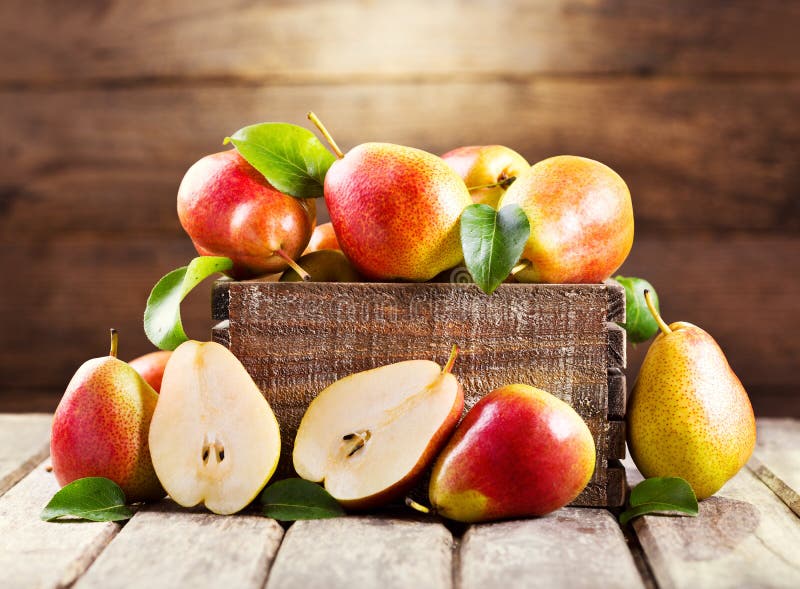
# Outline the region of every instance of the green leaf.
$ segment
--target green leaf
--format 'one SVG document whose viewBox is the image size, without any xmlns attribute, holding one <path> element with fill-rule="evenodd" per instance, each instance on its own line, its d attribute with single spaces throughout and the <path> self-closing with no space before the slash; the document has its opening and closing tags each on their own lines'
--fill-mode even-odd
<svg viewBox="0 0 800 589">
<path fill-rule="evenodd" d="M 668 477 L 664 478 L 654 477 L 645 480 L 638 484 L 631 492 L 629 503 L 629 509 L 620 514 L 619 521 L 623 525 L 632 519 L 644 514 L 660 512 L 677 512 L 693 516 L 697 516 L 699 510 L 697 500 L 694 491 L 687 481 L 678 477 Z"/>
<path fill-rule="evenodd" d="M 255 168 L 276 188 L 282 192 L 298 198 L 315 198 L 323 196 L 323 183 L 327 171 L 336 158 L 324 146 L 312 132 L 302 127 L 285 123 L 262 123 L 245 127 L 224 140 L 232 143 L 243 157 Z"/>
<path fill-rule="evenodd" d="M 619 324 L 625 328 L 630 342 L 639 343 L 646 341 L 654 336 L 659 330 L 658 324 L 648 309 L 644 296 L 644 289 L 649 290 L 656 309 L 660 311 L 657 293 L 649 282 L 641 278 L 633 277 L 616 276 L 615 280 L 625 288 L 626 302 L 626 322 Z"/>
<path fill-rule="evenodd" d="M 128 520 L 133 516 L 133 512 L 126 505 L 126 499 L 123 491 L 117 484 L 107 478 L 99 477 L 89 477 L 76 480 L 65 486 L 56 493 L 40 514 L 40 518 L 44 521 L 52 521 L 69 516 L 74 518 L 99 522 Z"/>
<path fill-rule="evenodd" d="M 180 313 L 180 304 L 187 294 L 198 284 L 211 275 L 232 268 L 232 261 L 226 257 L 202 256 L 193 259 L 188 266 L 171 271 L 159 280 L 150 293 L 144 315 L 144 329 L 148 338 L 154 345 L 163 350 L 173 350 L 188 339 L 183 328 Z"/>
<path fill-rule="evenodd" d="M 289 521 L 338 517 L 345 514 L 344 510 L 339 504 L 324 488 L 319 485 L 300 478 L 291 478 L 276 482 L 265 489 L 260 496 L 260 501 L 263 506 L 263 515 L 282 521 Z"/>
<path fill-rule="evenodd" d="M 530 233 L 530 225 L 526 215 L 519 205 L 514 204 L 505 206 L 498 211 L 486 204 L 474 204 L 465 208 L 460 219 L 461 242 L 466 266 L 475 281 L 484 292 L 491 294 L 508 276 L 520 257 Z"/>
</svg>

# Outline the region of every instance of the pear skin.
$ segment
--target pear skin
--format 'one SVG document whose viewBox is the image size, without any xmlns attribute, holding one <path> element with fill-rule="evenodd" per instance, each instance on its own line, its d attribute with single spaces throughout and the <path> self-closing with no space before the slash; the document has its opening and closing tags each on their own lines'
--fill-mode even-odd
<svg viewBox="0 0 800 589">
<path fill-rule="evenodd" d="M 713 337 L 701 328 L 686 322 L 677 322 L 667 326 L 652 306 L 650 295 L 645 291 L 648 304 L 662 331 L 655 339 L 648 350 L 633 388 L 627 415 L 627 434 L 631 456 L 644 477 L 681 477 L 691 485 L 698 499 L 710 497 L 741 469 L 753 452 L 756 439 L 755 419 L 748 395 Z"/>
<path fill-rule="evenodd" d="M 303 253 L 305 255 L 316 251 L 329 250 L 337 250 L 341 251 L 332 223 L 328 222 L 316 226 L 313 231 L 307 247 Z"/>
<path fill-rule="evenodd" d="M 477 204 L 486 204 L 496 209 L 500 199 L 506 191 L 510 179 L 517 177 L 530 168 L 530 164 L 517 152 L 507 147 L 500 145 L 473 145 L 456 148 L 442 155 L 442 159 L 461 176 L 469 190 L 473 202 Z"/>
<path fill-rule="evenodd" d="M 138 357 L 130 361 L 129 365 L 137 371 L 142 377 L 156 392 L 160 391 L 164 370 L 168 361 L 172 354 L 172 351 L 158 350 L 160 351 L 151 352 Z"/>
<path fill-rule="evenodd" d="M 324 249 L 307 253 L 297 260 L 298 266 L 309 275 L 312 282 L 358 282 L 362 280 L 345 256 L 340 250 Z M 294 269 L 289 268 L 280 277 L 279 282 L 294 282 L 303 281 L 303 277 Z"/>
<path fill-rule="evenodd" d="M 80 367 L 71 380 L 55 412 L 52 428 L 51 449 L 53 471 L 59 484 L 63 486 L 79 478 L 94 476 L 109 478 L 121 487 L 129 502 L 158 500 L 166 495 L 156 475 L 151 459 L 148 438 L 150 424 L 159 396 L 130 365 L 116 358 L 116 332 L 112 336 L 112 353 L 108 356 L 89 360 Z"/>
</svg>

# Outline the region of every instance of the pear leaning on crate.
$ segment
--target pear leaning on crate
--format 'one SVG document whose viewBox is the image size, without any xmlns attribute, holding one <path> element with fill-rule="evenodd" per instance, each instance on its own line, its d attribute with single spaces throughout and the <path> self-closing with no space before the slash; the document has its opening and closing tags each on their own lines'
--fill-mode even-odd
<svg viewBox="0 0 800 589">
<path fill-rule="evenodd" d="M 270 406 L 238 359 L 226 348 L 214 342 L 186 341 L 175 350 L 166 367 L 161 390 L 150 428 L 149 441 L 155 472 L 172 499 L 181 506 L 190 507 L 203 502 L 213 513 L 228 514 L 238 512 L 249 504 L 266 484 L 274 472 L 280 455 L 279 425 Z"/>
<path fill-rule="evenodd" d="M 649 292 L 645 290 L 645 300 L 661 331 L 649 348 L 633 388 L 627 416 L 628 443 L 634 463 L 645 477 L 681 477 L 691 485 L 698 499 L 706 498 L 717 492 L 747 461 L 753 452 L 756 436 L 755 419 L 748 395 L 713 337 L 697 326 L 684 322 L 678 322 L 667 325 L 655 309 Z"/>
<path fill-rule="evenodd" d="M 55 412 L 51 436 L 51 452 L 53 471 L 59 484 L 63 486 L 77 479 L 87 477 L 105 477 L 120 485 L 129 502 L 157 500 L 166 495 L 155 473 L 148 444 L 148 433 L 153 413 L 159 397 L 155 390 L 128 364 L 117 358 L 118 338 L 117 331 L 112 329 L 110 352 L 108 356 L 88 360 L 80 367 L 71 380 Z"/>
</svg>

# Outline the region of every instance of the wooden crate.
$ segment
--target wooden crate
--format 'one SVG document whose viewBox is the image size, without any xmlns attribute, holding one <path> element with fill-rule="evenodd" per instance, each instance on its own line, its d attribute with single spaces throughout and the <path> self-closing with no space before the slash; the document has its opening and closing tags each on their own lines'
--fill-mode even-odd
<svg viewBox="0 0 800 589">
<path fill-rule="evenodd" d="M 454 342 L 461 350 L 453 371 L 464 386 L 466 411 L 485 394 L 502 385 L 519 382 L 537 386 L 568 402 L 586 421 L 594 437 L 597 450 L 597 468 L 590 483 L 574 504 L 592 506 L 620 506 L 624 501 L 625 474 L 617 460 L 624 457 L 625 365 L 625 332 L 613 322 L 624 321 L 625 303 L 624 290 L 615 283 L 588 285 L 539 285 L 503 284 L 489 297 L 472 284 L 283 283 L 217 281 L 212 298 L 212 316 L 221 322 L 213 330 L 213 339 L 226 345 L 240 359 L 280 418 L 283 450 L 279 474 L 291 475 L 291 450 L 296 430 L 308 403 L 327 385 L 352 373 L 407 359 L 430 359 L 444 364 Z"/>
</svg>

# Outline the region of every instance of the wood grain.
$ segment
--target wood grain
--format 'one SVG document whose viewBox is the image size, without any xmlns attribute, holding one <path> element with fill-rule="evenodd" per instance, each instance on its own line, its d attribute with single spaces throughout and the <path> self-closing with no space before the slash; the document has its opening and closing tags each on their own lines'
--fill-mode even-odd
<svg viewBox="0 0 800 589">
<path fill-rule="evenodd" d="M 312 587 L 325 587 L 329 589 L 351 589 L 355 587 L 378 587 L 385 589 L 414 587 L 420 589 L 449 589 L 452 585 L 452 563 L 453 539 L 451 533 L 439 523 L 383 518 L 353 517 L 295 522 L 287 532 L 271 570 L 266 589 L 304 589 Z"/>
<path fill-rule="evenodd" d="M 755 451 L 748 464 L 753 473 L 793 510 L 800 517 L 800 421 L 789 419 L 758 419 L 757 424 L 757 443 Z"/>
<path fill-rule="evenodd" d="M 31 414 L 7 415 L 0 415 L 0 497 L 44 459 L 49 453 L 50 428 L 52 419 L 51 415 Z"/>
<path fill-rule="evenodd" d="M 609 418 L 622 418 L 625 416 L 627 395 L 626 390 L 626 377 L 624 372 L 617 368 L 610 368 L 608 371 L 608 386 L 609 408 Z"/>
<path fill-rule="evenodd" d="M 344 149 L 371 139 L 406 144 L 440 153 L 463 144 L 500 143 L 516 149 L 532 162 L 564 152 L 602 160 L 621 174 L 632 191 L 638 236 L 738 230 L 790 233 L 800 230 L 800 213 L 795 196 L 800 188 L 793 155 L 800 140 L 800 118 L 796 117 L 800 93 L 800 79 L 777 80 L 613 79 L 591 78 L 579 80 L 564 78 L 507 83 L 502 81 L 404 84 L 281 85 L 173 87 L 32 91 L 0 90 L 0 150 L 7 164 L 0 168 L 0 188 L 4 213 L 0 221 L 1 243 L 48 240 L 55 236 L 88 234 L 126 237 L 132 243 L 143 236 L 181 235 L 174 208 L 178 184 L 188 167 L 202 156 L 222 149 L 222 138 L 244 125 L 266 120 L 281 120 L 308 126 L 304 112 L 315 108 Z M 47 140 L 27 141 L 28 136 Z"/>
<path fill-rule="evenodd" d="M 508 589 L 536 587 L 562 587 L 577 588 L 602 587 L 635 588 L 644 587 L 622 533 L 614 517 L 606 510 L 576 508 L 565 508 L 541 518 L 472 526 L 465 534 L 460 545 L 455 587 L 462 589 L 501 587 Z"/>
<path fill-rule="evenodd" d="M 31 587 L 42 589 L 51 589 L 70 587 L 118 532 L 120 525 L 113 523 L 77 522 L 46 523 L 40 520 L 38 515 L 59 487 L 52 474 L 45 471 L 41 465 L 0 498 L 0 569 L 5 589 L 27 589 Z"/>
<path fill-rule="evenodd" d="M 700 513 L 696 518 L 680 517 L 643 516 L 633 521 L 633 527 L 643 548 L 659 586 L 672 588 L 717 587 L 797 587 L 800 583 L 800 520 L 746 467 L 715 496 L 700 502 Z"/>
<path fill-rule="evenodd" d="M 187 511 L 168 501 L 142 509 L 131 519 L 75 585 L 75 589 L 147 587 L 155 588 L 168 587 L 262 589 L 284 533 L 281 527 L 276 521 L 257 515 L 218 516 L 201 510 Z"/>
<path fill-rule="evenodd" d="M 308 79 L 403 78 L 471 76 L 523 76 L 532 74 L 663 73 L 788 74 L 800 71 L 794 35 L 800 21 L 800 13 L 795 4 L 752 0 L 716 1 L 702 7 L 688 0 L 646 6 L 634 0 L 585 2 L 536 0 L 514 0 L 503 5 L 463 0 L 436 4 L 422 1 L 364 3 L 357 0 L 243 3 L 232 7 L 207 0 L 144 0 L 131 4 L 123 2 L 83 2 L 66 8 L 41 0 L 6 0 L 0 9 L 0 51 L 6 58 L 0 76 L 4 83 L 58 82 L 141 81 L 210 78 L 230 83 L 255 79 L 303 81 Z"/>
<path fill-rule="evenodd" d="M 626 330 L 615 323 L 606 323 L 608 347 L 607 348 L 608 353 L 607 366 L 610 368 L 616 368 L 625 369 L 627 361 Z"/>
</svg>

